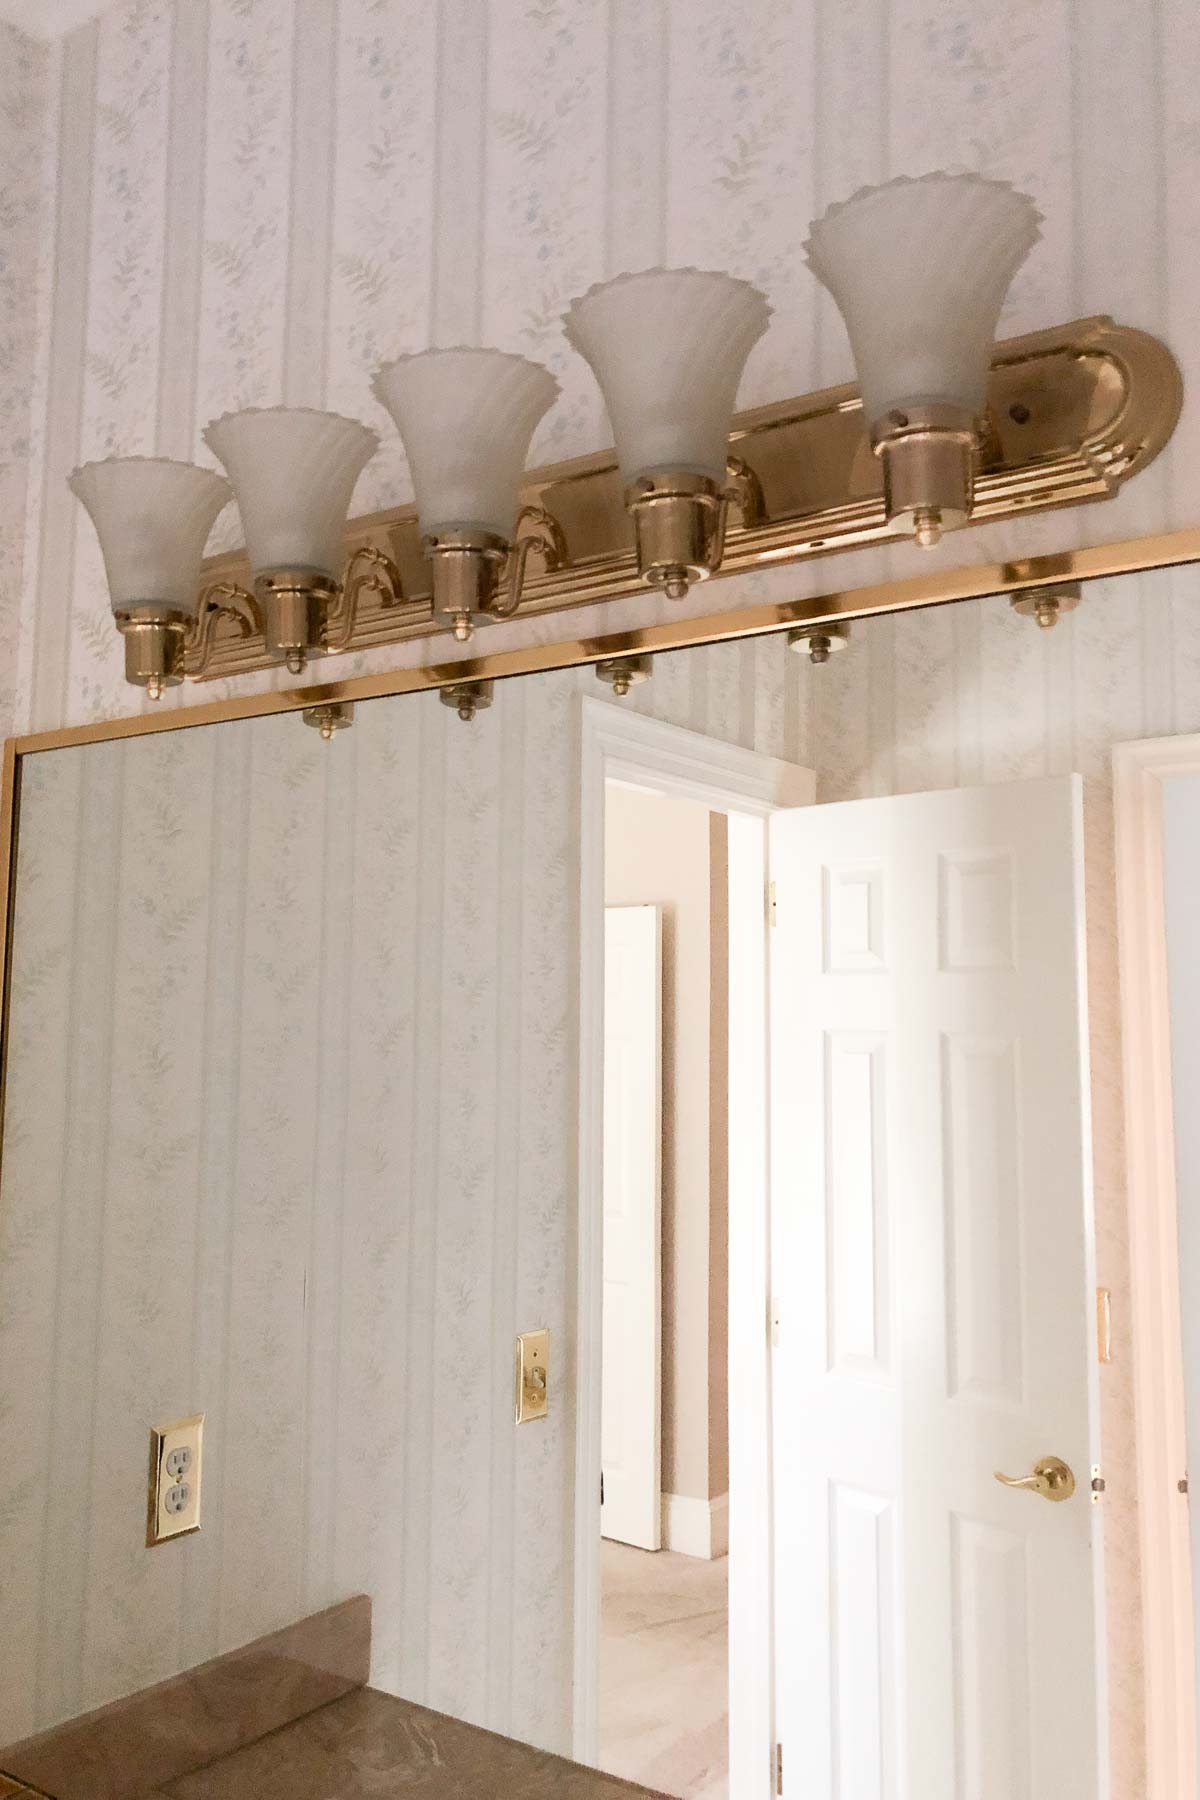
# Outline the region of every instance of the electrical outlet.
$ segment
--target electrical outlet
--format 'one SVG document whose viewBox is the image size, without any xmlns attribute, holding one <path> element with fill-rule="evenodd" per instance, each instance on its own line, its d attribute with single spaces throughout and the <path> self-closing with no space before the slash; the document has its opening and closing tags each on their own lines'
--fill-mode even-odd
<svg viewBox="0 0 1200 1800">
<path fill-rule="evenodd" d="M 151 1546 L 200 1529 L 201 1455 L 204 1415 L 200 1414 L 151 1429 L 151 1446 L 147 1544 Z"/>
</svg>

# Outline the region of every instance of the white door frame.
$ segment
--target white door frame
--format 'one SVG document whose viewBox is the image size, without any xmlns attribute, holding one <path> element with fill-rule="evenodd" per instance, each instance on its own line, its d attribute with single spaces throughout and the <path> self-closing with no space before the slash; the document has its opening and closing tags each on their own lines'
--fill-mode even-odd
<svg viewBox="0 0 1200 1800">
<path fill-rule="evenodd" d="M 1188 1504 L 1180 1499 L 1177 1483 L 1187 1465 L 1181 1325 L 1162 820 L 1163 784 L 1173 778 L 1200 773 L 1200 736 L 1183 736 L 1116 745 L 1113 752 L 1117 903 L 1131 1288 L 1131 1313 L 1142 1590 L 1144 1677 L 1147 1714 L 1147 1800 L 1170 1800 L 1197 1792 L 1193 1624 Z"/>
<path fill-rule="evenodd" d="M 772 811 L 813 803 L 816 783 L 812 771 L 635 713 L 609 701 L 581 699 L 579 1176 L 575 1358 L 574 1756 L 593 1765 L 597 1754 L 601 1528 L 600 1514 L 603 1207 L 603 1004 L 605 789 L 611 779 L 688 799 L 731 816 L 731 857 L 748 858 L 755 891 L 750 907 L 731 893 L 730 1036 L 762 1049 L 730 1082 L 730 1140 L 746 1147 L 730 1164 L 730 1298 L 730 1389 L 740 1400 L 730 1411 L 731 1565 L 730 1660 L 739 1677 L 731 1687 L 731 1789 L 746 1800 L 768 1800 L 773 1723 L 772 1574 L 770 1550 L 769 1222 L 766 1124 L 765 835 L 760 824 Z M 735 980 L 734 927 L 746 976 Z M 754 839 L 758 839 L 760 864 L 753 868 Z"/>
</svg>

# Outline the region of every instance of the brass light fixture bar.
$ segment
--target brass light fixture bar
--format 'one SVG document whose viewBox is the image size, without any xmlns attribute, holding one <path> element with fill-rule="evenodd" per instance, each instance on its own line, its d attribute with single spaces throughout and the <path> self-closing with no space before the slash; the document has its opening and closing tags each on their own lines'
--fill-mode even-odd
<svg viewBox="0 0 1200 1800">
<path fill-rule="evenodd" d="M 1096 316 L 997 344 L 989 384 L 985 434 L 970 523 L 1014 517 L 1108 498 L 1164 448 L 1180 414 L 1183 381 L 1171 352 L 1150 334 Z M 867 439 L 858 387 L 847 385 L 737 414 L 730 440 L 730 499 L 719 576 L 894 541 L 907 534 L 886 521 L 881 462 Z M 643 592 L 635 555 L 635 527 L 612 450 L 528 472 L 521 489 L 521 504 L 544 529 L 529 541 L 520 584 L 501 616 L 532 616 Z M 357 650 L 433 635 L 445 627 L 433 614 L 431 563 L 411 505 L 352 520 L 345 545 L 348 562 L 378 560 L 399 579 L 360 588 L 352 617 L 345 620 L 336 649 Z M 225 677 L 272 666 L 261 632 L 230 612 L 214 615 L 203 657 L 188 655 L 185 667 L 199 679 Z M 204 587 L 245 590 L 250 577 L 243 553 L 237 551 L 205 563 Z"/>
</svg>

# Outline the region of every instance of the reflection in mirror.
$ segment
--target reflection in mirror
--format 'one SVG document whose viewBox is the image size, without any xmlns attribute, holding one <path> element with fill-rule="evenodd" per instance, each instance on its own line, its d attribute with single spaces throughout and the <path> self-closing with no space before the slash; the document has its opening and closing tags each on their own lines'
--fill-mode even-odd
<svg viewBox="0 0 1200 1800">
<path fill-rule="evenodd" d="M 1089 1797 L 1140 1755 L 1139 1596 L 1108 761 L 1113 742 L 1200 724 L 1200 640 L 1178 575 L 1096 583 L 1048 629 L 1001 597 L 851 626 L 846 641 L 764 639 L 660 656 L 621 681 L 582 669 L 498 682 L 483 705 L 431 694 L 370 700 L 325 733 L 288 714 L 43 751 L 21 759 L 0 1226 L 0 1768 L 47 1788 L 60 1727 L 363 1595 L 372 1611 L 327 1616 L 317 1664 L 342 1673 L 296 1708 L 357 1706 L 346 1736 L 386 1728 L 363 1708 L 407 1701 L 671 1795 L 767 1796 L 781 1745 L 788 1792 L 1023 1793 L 1055 1769 Z M 243 1756 L 286 1718 L 261 1713 L 203 1754 Z M 1097 1363 L 1095 1285 L 1112 1290 L 1112 1362 Z M 1122 1704 L 1104 1712 L 1107 1666 Z"/>
</svg>

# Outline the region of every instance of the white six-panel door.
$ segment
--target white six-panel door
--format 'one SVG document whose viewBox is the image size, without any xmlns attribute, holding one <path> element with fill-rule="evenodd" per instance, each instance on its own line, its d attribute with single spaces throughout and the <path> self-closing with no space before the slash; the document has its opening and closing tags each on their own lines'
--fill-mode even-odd
<svg viewBox="0 0 1200 1800">
<path fill-rule="evenodd" d="M 606 908 L 605 964 L 603 1329 L 601 1439 L 603 1475 L 602 1534 L 647 1549 L 661 1548 L 661 914 L 657 905 Z"/>
<path fill-rule="evenodd" d="M 1079 783 L 1062 779 L 827 806 L 777 815 L 770 824 L 776 920 L 771 939 L 773 1271 L 778 1319 L 774 1367 L 778 1692 L 785 1795 L 820 1800 L 1090 1800 L 1107 1792 L 1101 1768 L 1095 1549 L 1100 1514 L 1089 1496 L 1095 1429 L 1091 1223 L 1082 991 L 1083 941 Z M 1064 1505 L 998 1484 L 994 1470 L 1022 1476 L 1051 1453 L 1070 1463 L 1079 1489 Z"/>
</svg>

